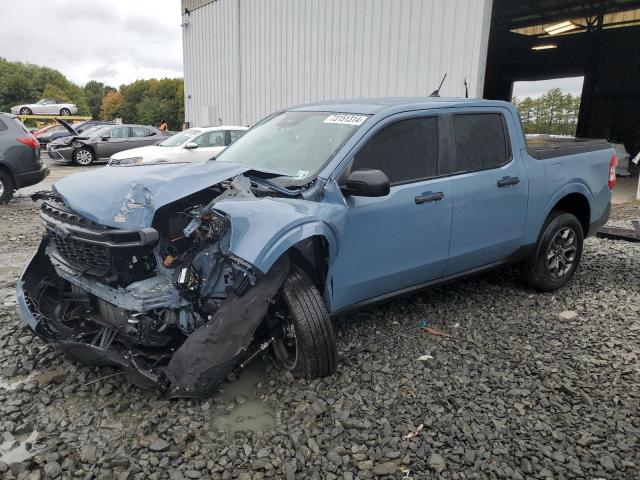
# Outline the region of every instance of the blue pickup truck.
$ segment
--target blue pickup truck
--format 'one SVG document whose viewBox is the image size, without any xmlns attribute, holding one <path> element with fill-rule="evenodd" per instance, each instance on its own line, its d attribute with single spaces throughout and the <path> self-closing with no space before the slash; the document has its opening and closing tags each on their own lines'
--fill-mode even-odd
<svg viewBox="0 0 640 480">
<path fill-rule="evenodd" d="M 144 387 L 158 386 L 172 396 L 207 397 L 233 369 L 240 368 L 260 352 L 270 347 L 280 363 L 299 377 L 312 378 L 331 374 L 336 369 L 336 347 L 331 318 L 345 311 L 510 264 L 520 264 L 528 284 L 544 292 L 562 287 L 572 278 L 581 259 L 584 238 L 608 220 L 617 159 L 606 141 L 574 139 L 527 145 L 516 109 L 509 103 L 469 99 L 413 98 L 360 100 L 317 103 L 276 112 L 258 123 L 218 158 L 198 163 L 158 163 L 116 166 L 70 175 L 36 197 L 42 200 L 40 215 L 46 230 L 41 244 L 17 286 L 21 318 L 36 334 L 87 365 L 121 365 L 131 381 Z"/>
</svg>

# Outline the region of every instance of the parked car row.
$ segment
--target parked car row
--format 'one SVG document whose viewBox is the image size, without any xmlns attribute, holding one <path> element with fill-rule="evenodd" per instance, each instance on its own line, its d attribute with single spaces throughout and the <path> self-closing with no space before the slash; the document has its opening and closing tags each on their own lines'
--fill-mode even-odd
<svg viewBox="0 0 640 480">
<path fill-rule="evenodd" d="M 71 103 L 66 103 L 60 100 L 52 98 L 44 98 L 35 103 L 18 105 L 11 108 L 11 114 L 30 115 L 36 114 L 49 115 L 56 115 L 67 116 L 76 114 L 78 110 L 76 105 Z"/>
</svg>

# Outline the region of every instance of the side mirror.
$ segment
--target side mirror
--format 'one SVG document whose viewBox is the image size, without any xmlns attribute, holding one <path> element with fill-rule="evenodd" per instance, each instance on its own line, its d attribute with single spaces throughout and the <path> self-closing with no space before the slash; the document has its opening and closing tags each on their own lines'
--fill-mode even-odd
<svg viewBox="0 0 640 480">
<path fill-rule="evenodd" d="M 110 137 L 108 137 L 104 136 L 106 137 L 101 137 L 101 140 L 104 141 L 108 141 Z"/>
<path fill-rule="evenodd" d="M 346 183 L 342 190 L 345 195 L 369 197 L 378 197 L 388 195 L 390 191 L 390 183 L 388 178 L 385 173 L 380 170 L 368 169 L 364 169 L 351 172 L 346 181 Z"/>
<path fill-rule="evenodd" d="M 196 149 L 198 148 L 198 144 L 194 143 L 195 142 L 190 142 L 185 145 L 184 148 L 188 150 Z"/>
</svg>

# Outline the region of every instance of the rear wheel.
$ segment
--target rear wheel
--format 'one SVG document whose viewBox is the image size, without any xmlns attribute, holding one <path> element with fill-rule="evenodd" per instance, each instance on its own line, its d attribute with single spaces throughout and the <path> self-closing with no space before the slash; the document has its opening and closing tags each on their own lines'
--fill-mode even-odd
<svg viewBox="0 0 640 480">
<path fill-rule="evenodd" d="M 62 108 L 60 111 L 60 115 L 65 116 L 70 116 L 71 114 L 70 110 L 66 108 Z"/>
<path fill-rule="evenodd" d="M 86 166 L 90 165 L 94 162 L 95 158 L 95 154 L 90 148 L 86 147 L 81 147 L 73 152 L 72 159 L 75 164 L 81 166 Z"/>
<path fill-rule="evenodd" d="M 19 110 L 20 115 L 32 115 L 32 111 L 31 109 L 27 107 L 24 107 Z"/>
<path fill-rule="evenodd" d="M 14 190 L 13 182 L 10 176 L 4 171 L 0 170 L 0 204 L 4 204 L 8 202 L 12 198 Z"/>
<path fill-rule="evenodd" d="M 274 338 L 273 351 L 278 361 L 296 377 L 309 379 L 327 376 L 335 372 L 337 359 L 335 338 L 332 324 L 321 296 L 316 286 L 302 270 L 293 264 L 291 271 L 284 283 L 279 294 L 275 297 L 269 309 L 267 320 Z"/>
<path fill-rule="evenodd" d="M 573 276 L 580 262 L 583 248 L 584 235 L 581 224 L 575 216 L 563 211 L 552 211 L 545 223 L 534 253 L 525 264 L 525 276 L 528 283 L 533 287 L 542 291 L 553 291 L 566 285 Z"/>
</svg>

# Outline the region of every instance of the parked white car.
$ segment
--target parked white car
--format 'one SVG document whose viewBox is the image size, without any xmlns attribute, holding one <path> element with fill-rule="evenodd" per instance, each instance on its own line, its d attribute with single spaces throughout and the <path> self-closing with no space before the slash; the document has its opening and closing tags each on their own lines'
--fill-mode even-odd
<svg viewBox="0 0 640 480">
<path fill-rule="evenodd" d="M 196 127 L 185 130 L 155 145 L 126 150 L 112 155 L 108 164 L 128 164 L 166 162 L 189 162 L 204 161 L 216 156 L 237 139 L 243 135 L 248 128 L 241 126 L 219 126 L 215 127 Z"/>
<path fill-rule="evenodd" d="M 18 105 L 11 108 L 11 113 L 17 115 L 23 115 L 42 114 L 67 116 L 75 114 L 78 112 L 76 105 L 71 103 L 65 103 L 59 100 L 51 98 L 44 98 L 34 104 L 28 104 Z"/>
</svg>

